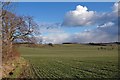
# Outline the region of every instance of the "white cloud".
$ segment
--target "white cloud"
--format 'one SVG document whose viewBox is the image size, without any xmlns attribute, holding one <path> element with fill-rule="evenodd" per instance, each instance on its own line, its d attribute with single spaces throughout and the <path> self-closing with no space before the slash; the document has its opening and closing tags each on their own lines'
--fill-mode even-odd
<svg viewBox="0 0 120 80">
<path fill-rule="evenodd" d="M 43 43 L 47 43 L 60 44 L 66 42 L 71 42 L 75 43 L 73 42 L 82 43 L 97 42 L 111 42 L 119 40 L 118 39 L 117 35 L 111 35 L 108 33 L 98 29 L 94 29 L 96 30 L 86 31 L 80 32 L 72 34 L 64 33 L 50 34 L 46 36 L 43 36 Z"/>
<path fill-rule="evenodd" d="M 111 22 L 106 22 L 108 23 L 104 23 L 104 24 L 99 26 L 96 28 L 92 30 L 86 30 L 83 32 L 79 32 L 81 33 L 74 34 L 71 36 L 72 38 L 71 42 L 74 41 L 82 43 L 87 42 L 111 42 L 118 41 L 118 27 L 115 23 Z"/>
<path fill-rule="evenodd" d="M 87 7 L 85 6 L 86 7 L 79 5 L 76 7 L 76 10 L 70 11 L 66 13 L 63 23 L 64 26 L 84 26 L 95 25 L 99 25 L 103 24 L 107 22 L 113 21 L 117 21 L 118 15 L 117 16 L 118 12 L 118 9 L 119 9 L 120 9 L 120 8 L 119 8 L 118 7 L 119 3 L 115 3 L 113 6 L 113 11 L 109 12 L 101 12 L 103 13 L 93 11 L 89 11 Z"/>
<path fill-rule="evenodd" d="M 99 28 L 105 28 L 113 26 L 115 23 L 111 22 L 108 22 L 100 26 L 97 27 Z"/>
<path fill-rule="evenodd" d="M 43 32 L 46 31 L 50 33 L 50 34 L 43 36 L 42 35 L 43 43 L 53 43 L 57 44 L 65 42 L 76 42 L 80 43 L 95 42 L 109 42 L 118 41 L 118 15 L 116 15 L 117 13 L 118 3 L 115 3 L 113 6 L 113 10 L 110 12 L 105 12 L 101 13 L 93 11 L 89 11 L 87 7 L 82 7 L 84 6 L 79 5 L 75 8 L 77 9 L 73 11 L 69 11 L 65 16 L 65 19 L 63 23 L 63 25 L 72 26 L 82 26 L 95 25 L 99 25 L 94 29 L 86 29 L 85 31 L 81 32 L 79 32 L 71 34 L 65 32 L 65 31 L 58 28 L 53 28 L 49 30 L 42 30 Z"/>
<path fill-rule="evenodd" d="M 118 12 L 118 7 L 119 3 L 115 3 L 113 6 L 113 10 L 114 12 Z"/>
<path fill-rule="evenodd" d="M 64 42 L 71 42 L 75 43 L 73 42 L 82 43 L 97 42 L 111 42 L 118 41 L 118 26 L 113 22 L 108 22 L 106 23 L 105 23 L 101 25 L 100 25 L 94 29 L 85 29 L 83 32 L 79 32 L 71 34 L 65 32 L 65 31 L 54 33 L 54 32 L 49 34 L 45 36 L 43 36 L 43 41 L 44 39 L 43 43 L 49 43 L 60 44 Z"/>
<path fill-rule="evenodd" d="M 69 34 L 65 33 L 54 33 L 56 34 L 52 33 L 46 36 L 43 36 L 43 43 L 49 43 L 60 44 L 64 42 L 67 42 L 69 38 Z"/>
<path fill-rule="evenodd" d="M 88 25 L 92 24 L 92 21 L 91 21 L 95 14 L 95 12 L 93 11 L 88 11 L 88 8 L 85 6 L 86 7 L 79 5 L 75 8 L 77 9 L 73 11 L 69 11 L 65 16 L 65 19 L 63 23 L 63 25 L 72 26 L 77 26 Z"/>
</svg>

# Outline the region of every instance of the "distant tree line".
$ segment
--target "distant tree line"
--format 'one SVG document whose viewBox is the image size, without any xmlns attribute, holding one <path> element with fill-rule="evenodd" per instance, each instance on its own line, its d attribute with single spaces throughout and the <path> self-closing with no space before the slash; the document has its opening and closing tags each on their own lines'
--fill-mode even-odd
<svg viewBox="0 0 120 80">
<path fill-rule="evenodd" d="M 89 45 L 100 46 L 107 46 L 105 44 L 101 43 L 89 43 Z"/>
<path fill-rule="evenodd" d="M 65 43 L 61 43 L 64 44 L 79 44 L 75 42 L 63 42 Z"/>
</svg>

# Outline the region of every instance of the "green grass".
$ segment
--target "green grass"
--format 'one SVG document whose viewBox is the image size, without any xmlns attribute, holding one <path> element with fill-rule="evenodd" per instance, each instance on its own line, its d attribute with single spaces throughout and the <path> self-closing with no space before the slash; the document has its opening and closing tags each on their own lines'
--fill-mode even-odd
<svg viewBox="0 0 120 80">
<path fill-rule="evenodd" d="M 49 47 L 49 46 L 38 48 L 32 48 L 24 47 L 20 47 L 19 50 L 20 51 L 22 56 L 28 60 L 30 61 L 31 65 L 31 72 L 30 77 L 39 78 L 113 78 L 117 76 L 118 68 L 118 50 L 116 46 L 115 48 L 115 45 L 113 50 L 109 50 L 111 49 L 111 46 L 103 46 L 107 49 L 105 50 L 99 50 L 97 49 L 101 46 L 94 46 L 75 44 L 69 44 L 67 45 L 54 45 L 54 47 Z"/>
</svg>

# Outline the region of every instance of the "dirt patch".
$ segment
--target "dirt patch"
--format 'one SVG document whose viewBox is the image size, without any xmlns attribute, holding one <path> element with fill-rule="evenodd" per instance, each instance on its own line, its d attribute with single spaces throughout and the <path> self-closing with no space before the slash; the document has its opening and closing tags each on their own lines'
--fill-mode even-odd
<svg viewBox="0 0 120 80">
<path fill-rule="evenodd" d="M 24 60 L 26 59 L 20 57 L 20 58 L 15 60 L 4 63 L 2 67 L 2 78 L 19 78 L 20 75 L 22 70 L 25 66 L 27 66 L 28 63 Z"/>
</svg>

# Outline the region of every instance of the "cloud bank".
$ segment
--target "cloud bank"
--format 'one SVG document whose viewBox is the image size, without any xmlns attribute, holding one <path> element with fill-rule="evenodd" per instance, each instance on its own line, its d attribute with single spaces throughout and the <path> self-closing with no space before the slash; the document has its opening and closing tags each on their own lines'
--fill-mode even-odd
<svg viewBox="0 0 120 80">
<path fill-rule="evenodd" d="M 49 35 L 43 36 L 42 35 L 43 43 L 52 43 L 59 44 L 65 42 L 75 42 L 80 43 L 97 42 L 111 42 L 118 41 L 118 35 L 119 37 L 118 28 L 118 22 L 119 14 L 118 10 L 119 12 L 119 6 L 118 8 L 119 3 L 115 3 L 112 8 L 112 11 L 110 12 L 104 12 L 100 13 L 95 11 L 89 11 L 89 9 L 85 6 L 78 5 L 75 10 L 67 12 L 65 15 L 64 21 L 63 21 L 62 25 L 64 26 L 68 26 L 69 29 L 69 26 L 75 27 L 77 26 L 81 27 L 88 26 L 96 26 L 96 28 L 91 30 L 86 30 L 81 32 L 77 32 L 72 34 L 70 34 L 64 31 L 64 30 L 62 31 L 59 29 L 54 30 L 58 32 L 51 32 Z"/>
<path fill-rule="evenodd" d="M 112 8 L 114 10 L 111 12 L 105 12 L 101 13 L 94 11 L 89 11 L 89 10 L 86 6 L 82 6 L 80 5 L 76 6 L 76 9 L 72 11 L 67 12 L 64 19 L 63 24 L 65 26 L 82 26 L 83 28 L 83 26 L 98 25 L 103 24 L 110 21 L 115 21 L 117 19 L 118 15 L 118 4 L 120 3 L 115 3 Z"/>
</svg>

